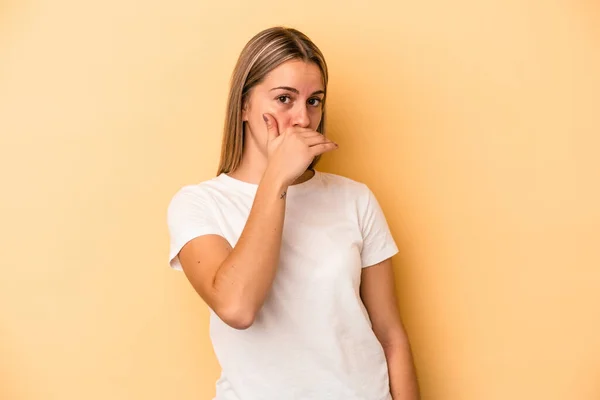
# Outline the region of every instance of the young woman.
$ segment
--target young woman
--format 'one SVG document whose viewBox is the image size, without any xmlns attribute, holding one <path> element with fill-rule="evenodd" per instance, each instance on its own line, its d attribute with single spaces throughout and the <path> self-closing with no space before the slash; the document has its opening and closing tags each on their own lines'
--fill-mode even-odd
<svg viewBox="0 0 600 400">
<path fill-rule="evenodd" d="M 294 29 L 277 27 L 262 31 L 250 40 L 242 51 L 234 70 L 229 93 L 220 166 L 216 178 L 197 184 L 184 186 L 173 196 L 168 209 L 168 224 L 171 237 L 170 266 L 181 270 L 211 310 L 210 333 L 216 355 L 222 368 L 222 374 L 216 385 L 216 400 L 390 400 L 416 400 L 419 396 L 409 343 L 397 310 L 391 257 L 398 251 L 378 202 L 366 185 L 337 175 L 320 172 L 314 168 L 322 154 L 337 150 L 338 145 L 325 137 L 325 113 L 328 73 L 323 54 L 308 37 Z"/>
</svg>

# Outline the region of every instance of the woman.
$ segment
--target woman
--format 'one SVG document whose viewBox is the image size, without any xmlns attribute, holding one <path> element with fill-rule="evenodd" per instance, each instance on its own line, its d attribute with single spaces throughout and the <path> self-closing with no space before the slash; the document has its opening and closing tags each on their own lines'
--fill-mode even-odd
<svg viewBox="0 0 600 400">
<path fill-rule="evenodd" d="M 306 399 L 381 400 L 418 399 L 418 391 L 409 344 L 397 310 L 391 257 L 398 251 L 376 199 L 367 186 L 340 176 L 316 171 L 314 167 L 322 154 L 336 150 L 338 145 L 325 137 L 325 108 L 328 74 L 323 54 L 305 35 L 294 29 L 276 27 L 261 32 L 251 39 L 242 51 L 234 70 L 228 100 L 221 159 L 217 177 L 201 183 L 183 187 L 174 196 L 168 208 L 168 221 L 171 238 L 170 266 L 183 271 L 194 288 L 211 309 L 211 339 L 223 372 L 217 383 L 216 400 L 263 400 Z"/>
</svg>

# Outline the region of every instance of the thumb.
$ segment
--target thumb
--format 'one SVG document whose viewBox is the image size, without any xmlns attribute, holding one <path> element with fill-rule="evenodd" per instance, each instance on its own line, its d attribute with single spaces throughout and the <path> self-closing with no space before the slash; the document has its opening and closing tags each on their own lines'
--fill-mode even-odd
<svg viewBox="0 0 600 400">
<path fill-rule="evenodd" d="M 265 113 L 264 115 L 263 113 L 263 118 L 266 124 L 268 133 L 268 140 L 270 141 L 274 139 L 279 136 L 278 126 L 277 122 L 273 116 L 271 114 Z"/>
</svg>

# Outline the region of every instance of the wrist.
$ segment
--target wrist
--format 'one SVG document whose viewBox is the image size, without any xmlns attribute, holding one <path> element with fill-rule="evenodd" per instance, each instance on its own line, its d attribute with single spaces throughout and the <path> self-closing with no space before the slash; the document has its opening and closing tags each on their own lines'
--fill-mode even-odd
<svg viewBox="0 0 600 400">
<path fill-rule="evenodd" d="M 285 192 L 291 183 L 277 170 L 273 168 L 267 167 L 265 171 L 261 180 L 261 184 L 265 184 L 272 188 L 281 193 Z"/>
</svg>

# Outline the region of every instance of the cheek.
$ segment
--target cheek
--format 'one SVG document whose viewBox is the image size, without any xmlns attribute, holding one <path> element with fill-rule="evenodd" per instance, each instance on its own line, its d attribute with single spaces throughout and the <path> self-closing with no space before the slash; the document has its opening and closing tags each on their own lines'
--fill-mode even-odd
<svg viewBox="0 0 600 400">
<path fill-rule="evenodd" d="M 252 136 L 260 140 L 263 136 L 266 137 L 267 133 L 266 129 L 266 125 L 262 117 L 262 114 L 250 114 L 249 118 L 247 123 L 249 126 Z"/>
<path fill-rule="evenodd" d="M 247 116 L 251 131 L 253 136 L 260 138 L 267 135 L 266 126 L 262 116 L 265 113 L 269 113 L 274 117 L 278 124 L 279 132 L 283 132 L 293 125 L 292 119 L 293 113 L 283 107 L 278 107 L 276 103 L 272 102 L 263 102 L 259 104 L 256 101 L 249 110 Z M 317 129 L 322 118 L 322 108 L 309 108 L 310 124 L 310 129 L 315 130 Z"/>
<path fill-rule="evenodd" d="M 257 136 L 266 135 L 266 125 L 263 118 L 263 114 L 267 113 L 273 116 L 276 120 L 280 128 L 286 120 L 285 114 L 278 108 L 267 101 L 263 101 L 255 100 L 251 107 L 246 115 L 253 134 Z"/>
<path fill-rule="evenodd" d="M 311 114 L 310 119 L 311 117 L 311 129 L 316 130 L 318 127 L 321 121 L 322 117 L 322 110 L 323 109 L 319 108 L 314 110 Z"/>
</svg>

